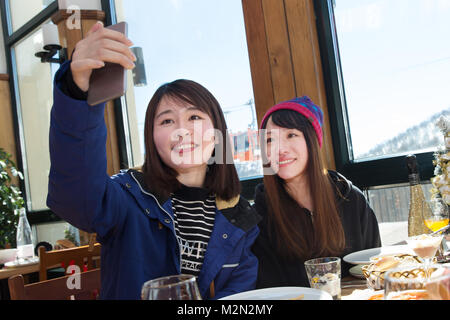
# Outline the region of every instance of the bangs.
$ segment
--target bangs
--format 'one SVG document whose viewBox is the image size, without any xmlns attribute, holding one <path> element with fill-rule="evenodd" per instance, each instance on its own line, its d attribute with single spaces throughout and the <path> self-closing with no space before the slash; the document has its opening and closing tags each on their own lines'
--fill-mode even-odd
<svg viewBox="0 0 450 320">
<path fill-rule="evenodd" d="M 217 127 L 217 120 L 214 116 L 211 107 L 212 105 L 216 106 L 220 108 L 218 103 L 216 100 L 208 90 L 202 86 L 192 81 L 188 80 L 177 80 L 173 82 L 165 85 L 161 93 L 161 100 L 165 98 L 171 99 L 175 102 L 179 102 L 183 104 L 188 104 L 209 115 L 215 127 Z"/>
<path fill-rule="evenodd" d="M 273 123 L 280 127 L 291 129 L 297 129 L 303 132 L 309 126 L 313 127 L 309 122 L 304 116 L 297 112 L 292 110 L 278 110 L 271 115 L 264 123 L 263 128 L 266 128 L 268 120 L 271 119 Z"/>
</svg>

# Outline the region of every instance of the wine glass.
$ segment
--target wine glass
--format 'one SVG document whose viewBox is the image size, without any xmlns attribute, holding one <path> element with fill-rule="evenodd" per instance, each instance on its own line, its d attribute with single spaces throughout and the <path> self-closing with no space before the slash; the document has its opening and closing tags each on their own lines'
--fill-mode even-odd
<svg viewBox="0 0 450 320">
<path fill-rule="evenodd" d="M 440 246 L 443 238 L 443 234 L 422 234 L 417 236 L 411 237 L 407 239 L 408 246 L 414 251 L 416 255 L 423 259 L 424 263 L 424 267 L 426 278 L 428 274 L 429 267 L 432 261 L 436 254 L 436 253 Z"/>
<path fill-rule="evenodd" d="M 198 287 L 195 276 L 191 275 L 182 274 L 178 275 L 174 275 L 153 279 L 146 282 L 144 284 L 141 291 L 141 299 L 144 300 L 202 300 Z"/>
<path fill-rule="evenodd" d="M 425 226 L 433 232 L 435 232 L 449 224 L 449 209 L 447 205 L 442 198 L 434 198 L 428 201 L 424 201 L 422 208 L 422 216 Z"/>
</svg>

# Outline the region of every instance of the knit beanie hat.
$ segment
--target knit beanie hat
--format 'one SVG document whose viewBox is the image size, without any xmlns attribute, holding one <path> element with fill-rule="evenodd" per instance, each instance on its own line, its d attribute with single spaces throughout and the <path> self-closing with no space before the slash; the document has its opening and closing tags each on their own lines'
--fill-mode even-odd
<svg viewBox="0 0 450 320">
<path fill-rule="evenodd" d="M 323 119 L 323 113 L 320 107 L 314 104 L 311 99 L 307 95 L 302 97 L 294 98 L 294 99 L 282 102 L 272 107 L 267 111 L 262 120 L 261 125 L 261 129 L 265 122 L 270 116 L 273 113 L 279 110 L 292 110 L 297 112 L 301 114 L 309 120 L 313 127 L 316 133 L 319 142 L 319 146 L 322 146 L 323 135 L 322 131 Z"/>
</svg>

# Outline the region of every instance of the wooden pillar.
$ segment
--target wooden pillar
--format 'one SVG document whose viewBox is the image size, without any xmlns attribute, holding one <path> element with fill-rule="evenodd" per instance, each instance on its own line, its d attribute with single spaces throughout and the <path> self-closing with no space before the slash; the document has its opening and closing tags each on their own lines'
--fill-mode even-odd
<svg viewBox="0 0 450 320">
<path fill-rule="evenodd" d="M 10 89 L 9 80 L 9 74 L 0 74 L 0 137 L 0 147 L 4 149 L 8 153 L 12 155 L 12 160 L 17 164 L 16 146 L 15 142 L 14 127 L 14 122 L 12 110 Z M 17 178 L 12 182 L 17 185 L 18 183 Z"/>
<path fill-rule="evenodd" d="M 69 13 L 65 10 L 60 10 L 53 15 L 52 20 L 54 24 L 58 26 L 59 35 L 60 41 L 62 46 L 67 48 L 67 51 L 70 59 L 77 42 L 83 39 L 94 24 L 98 21 L 104 22 L 105 18 L 105 14 L 103 11 L 91 10 L 81 10 L 79 14 L 79 26 L 74 18 L 73 13 Z M 106 145 L 107 157 L 107 171 L 109 175 L 117 174 L 120 170 L 120 161 L 116 128 L 114 106 L 112 101 L 106 103 L 105 114 L 105 120 L 107 128 L 107 141 Z"/>
<path fill-rule="evenodd" d="M 273 105 L 282 101 L 305 95 L 309 96 L 313 101 L 321 107 L 324 113 L 324 143 L 322 149 L 327 168 L 335 169 L 334 156 L 323 75 L 313 4 L 313 0 L 242 0 L 254 94 L 256 111 L 258 122 L 262 120 L 263 115 Z"/>
</svg>

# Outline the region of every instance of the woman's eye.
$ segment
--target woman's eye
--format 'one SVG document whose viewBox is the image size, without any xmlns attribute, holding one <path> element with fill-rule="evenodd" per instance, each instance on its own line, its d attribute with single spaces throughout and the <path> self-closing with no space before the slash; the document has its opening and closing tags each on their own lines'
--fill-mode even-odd
<svg viewBox="0 0 450 320">
<path fill-rule="evenodd" d="M 166 119 L 162 121 L 161 124 L 162 125 L 167 125 L 173 122 L 171 119 Z"/>
<path fill-rule="evenodd" d="M 289 133 L 288 136 L 288 138 L 292 138 L 297 136 L 297 135 L 293 133 Z"/>
<path fill-rule="evenodd" d="M 191 115 L 189 119 L 194 121 L 197 120 L 201 120 L 202 118 L 200 116 L 196 115 Z"/>
<path fill-rule="evenodd" d="M 267 138 L 266 143 L 271 143 L 272 142 L 272 138 Z"/>
</svg>

